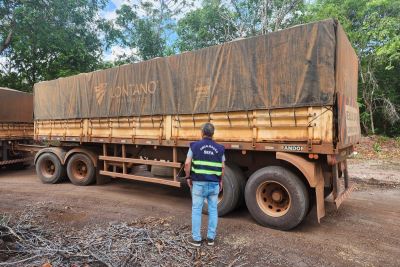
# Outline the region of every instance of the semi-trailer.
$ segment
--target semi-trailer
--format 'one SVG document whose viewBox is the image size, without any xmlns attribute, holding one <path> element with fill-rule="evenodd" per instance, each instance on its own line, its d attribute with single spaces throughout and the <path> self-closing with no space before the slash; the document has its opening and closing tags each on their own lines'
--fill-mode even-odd
<svg viewBox="0 0 400 267">
<path fill-rule="evenodd" d="M 6 167 L 12 169 L 21 169 L 33 162 L 33 155 L 29 152 L 18 149 L 17 144 L 31 144 L 33 141 L 34 126 L 33 119 L 33 95 L 28 93 L 23 92 L 7 88 L 0 87 L 0 168 Z"/>
<path fill-rule="evenodd" d="M 36 154 L 35 161 L 37 174 L 44 183 L 56 183 L 67 177 L 75 184 L 84 186 L 106 179 L 123 178 L 178 187 L 182 187 L 183 165 L 189 144 L 201 138 L 199 128 L 206 122 L 212 122 L 216 129 L 214 139 L 225 146 L 227 165 L 224 177 L 224 188 L 219 197 L 218 210 L 220 216 L 227 214 L 244 202 L 254 219 L 262 225 L 287 230 L 301 223 L 311 208 L 316 205 L 318 221 L 325 215 L 325 197 L 332 193 L 337 208 L 353 188 L 349 183 L 346 159 L 351 154 L 360 137 L 359 114 L 357 99 L 358 59 L 342 27 L 337 21 L 331 19 L 302 25 L 256 37 L 238 40 L 207 48 L 185 53 L 39 83 L 34 85 L 35 140 L 50 142 L 54 145 L 43 149 Z"/>
</svg>

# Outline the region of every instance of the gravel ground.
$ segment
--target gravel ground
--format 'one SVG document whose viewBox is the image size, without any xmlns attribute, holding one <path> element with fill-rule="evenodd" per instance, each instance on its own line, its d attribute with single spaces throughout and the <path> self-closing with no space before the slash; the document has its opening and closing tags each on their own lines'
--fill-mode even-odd
<svg viewBox="0 0 400 267">
<path fill-rule="evenodd" d="M 256 224 L 244 207 L 221 219 L 219 223 L 219 236 L 217 241 L 216 258 L 222 260 L 213 262 L 217 266 L 400 266 L 400 198 L 399 163 L 395 161 L 369 161 L 351 160 L 350 165 L 350 174 L 358 188 L 337 212 L 333 204 L 328 199 L 327 208 L 327 215 L 319 225 L 316 220 L 315 210 L 312 210 L 304 222 L 294 230 L 286 232 L 265 228 Z M 58 229 L 66 235 L 87 229 L 107 228 L 111 224 L 129 223 L 149 217 L 160 218 L 169 218 L 169 229 L 188 235 L 190 228 L 190 194 L 185 190 L 124 180 L 115 180 L 110 184 L 99 186 L 78 187 L 66 182 L 54 185 L 46 185 L 41 183 L 32 169 L 14 172 L 0 171 L 0 213 L 15 219 L 24 211 L 33 207 L 41 217 L 41 222 Z M 186 259 L 188 264 L 195 263 L 194 259 Z"/>
</svg>

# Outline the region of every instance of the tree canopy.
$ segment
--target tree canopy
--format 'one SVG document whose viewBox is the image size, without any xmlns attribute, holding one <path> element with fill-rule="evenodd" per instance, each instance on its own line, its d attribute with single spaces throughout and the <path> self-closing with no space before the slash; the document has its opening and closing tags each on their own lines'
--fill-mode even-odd
<svg viewBox="0 0 400 267">
<path fill-rule="evenodd" d="M 95 70 L 101 62 L 102 52 L 102 47 L 96 22 L 98 12 L 105 4 L 104 0 L 94 1 L 55 0 L 47 1 L 6 0 L 0 3 L 0 13 L 5 15 L 0 23 L 0 41 L 3 45 L 0 54 L 5 59 L 1 66 L 0 83 L 4 86 L 20 89 L 31 90 L 33 84 L 39 81 Z"/>
<path fill-rule="evenodd" d="M 359 102 L 361 110 L 361 122 L 365 133 L 373 133 L 400 134 L 400 14 L 400 0 L 317 0 L 314 5 L 309 5 L 300 22 L 307 22 L 332 17 L 338 19 L 345 29 L 353 46 L 357 53 L 360 61 L 359 94 Z"/>
</svg>

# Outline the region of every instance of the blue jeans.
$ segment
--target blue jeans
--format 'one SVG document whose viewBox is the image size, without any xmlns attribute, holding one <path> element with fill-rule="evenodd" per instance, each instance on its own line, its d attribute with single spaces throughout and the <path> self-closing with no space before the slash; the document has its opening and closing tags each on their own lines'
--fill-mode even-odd
<svg viewBox="0 0 400 267">
<path fill-rule="evenodd" d="M 193 181 L 192 192 L 192 236 L 194 240 L 198 241 L 202 241 L 201 234 L 201 228 L 202 210 L 205 199 L 208 203 L 208 227 L 207 238 L 211 239 L 215 239 L 218 220 L 218 215 L 217 208 L 218 204 L 219 184 L 216 182 L 211 182 Z"/>
</svg>

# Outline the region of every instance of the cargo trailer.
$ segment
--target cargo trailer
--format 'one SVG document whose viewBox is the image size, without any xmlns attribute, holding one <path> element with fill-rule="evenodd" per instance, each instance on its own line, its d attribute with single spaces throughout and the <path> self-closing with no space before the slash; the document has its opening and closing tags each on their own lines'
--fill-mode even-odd
<svg viewBox="0 0 400 267">
<path fill-rule="evenodd" d="M 238 40 L 190 52 L 44 82 L 34 85 L 35 140 L 57 143 L 38 152 L 35 159 L 37 174 L 44 183 L 56 183 L 68 176 L 72 183 L 82 186 L 115 178 L 122 178 L 182 188 L 183 167 L 189 143 L 201 139 L 200 126 L 207 122 L 213 123 L 216 129 L 214 139 L 225 146 L 227 165 L 224 177 L 224 188 L 219 198 L 218 211 L 220 216 L 227 214 L 245 202 L 253 218 L 262 225 L 287 230 L 297 226 L 305 217 L 312 206 L 316 205 L 318 221 L 325 215 L 324 198 L 332 193 L 337 208 L 353 188 L 349 183 L 346 160 L 360 137 L 359 113 L 357 98 L 358 59 L 341 25 L 332 19 L 293 27 L 264 35 Z"/>
<path fill-rule="evenodd" d="M 22 151 L 17 148 L 17 144 L 31 144 L 33 141 L 34 126 L 33 119 L 33 95 L 28 93 L 23 92 L 7 88 L 0 87 L 0 168 L 5 167 L 12 169 L 21 169 L 33 162 L 33 155 L 26 151 Z"/>
</svg>

